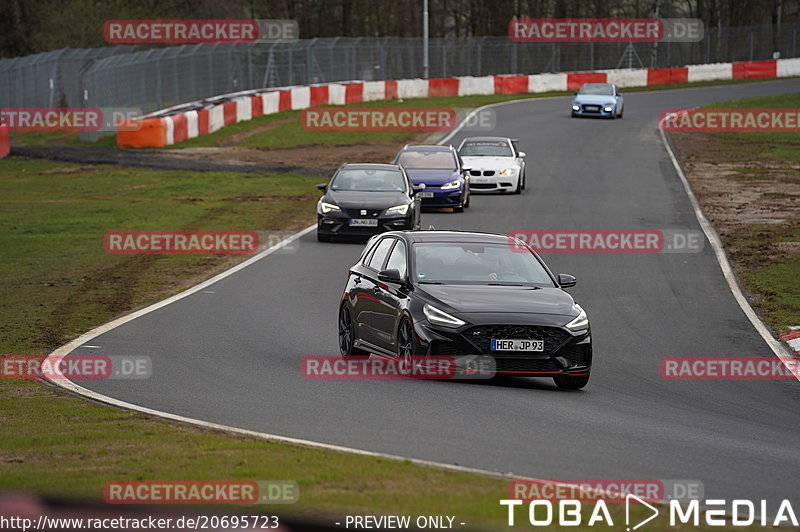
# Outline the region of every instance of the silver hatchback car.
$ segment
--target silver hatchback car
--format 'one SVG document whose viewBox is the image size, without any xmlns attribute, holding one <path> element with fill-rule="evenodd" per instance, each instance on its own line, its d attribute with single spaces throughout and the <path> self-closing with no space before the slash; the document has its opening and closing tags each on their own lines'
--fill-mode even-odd
<svg viewBox="0 0 800 532">
<path fill-rule="evenodd" d="M 624 100 L 618 88 L 615 84 L 600 83 L 587 83 L 577 92 L 573 101 L 571 115 L 572 117 L 593 116 L 611 118 L 622 118 L 624 110 Z"/>
</svg>

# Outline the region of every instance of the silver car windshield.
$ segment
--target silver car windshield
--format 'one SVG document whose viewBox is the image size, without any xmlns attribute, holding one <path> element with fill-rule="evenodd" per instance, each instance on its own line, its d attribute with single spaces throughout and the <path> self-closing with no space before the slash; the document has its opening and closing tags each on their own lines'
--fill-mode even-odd
<svg viewBox="0 0 800 532">
<path fill-rule="evenodd" d="M 613 96 L 614 94 L 612 86 L 607 84 L 586 84 L 580 89 L 578 94 L 585 95 L 596 95 Z"/>
<path fill-rule="evenodd" d="M 508 244 L 492 243 L 414 243 L 414 267 L 413 274 L 417 282 L 432 284 L 465 284 L 498 285 L 541 286 L 554 287 L 554 283 L 543 266 L 530 251 L 515 246 L 512 240 Z"/>
</svg>

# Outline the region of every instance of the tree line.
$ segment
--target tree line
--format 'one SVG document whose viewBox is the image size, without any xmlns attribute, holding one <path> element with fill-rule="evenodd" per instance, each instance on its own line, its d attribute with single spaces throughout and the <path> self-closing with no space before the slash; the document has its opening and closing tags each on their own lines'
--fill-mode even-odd
<svg viewBox="0 0 800 532">
<path fill-rule="evenodd" d="M 301 38 L 328 37 L 416 37 L 421 36 L 423 0 L 0 0 L 0 57 L 13 57 L 67 47 L 76 48 L 99 47 L 107 45 L 102 36 L 103 22 L 109 19 L 200 19 L 223 18 L 291 19 L 298 20 Z M 550 17 L 591 18 L 624 17 L 628 18 L 667 17 L 700 18 L 710 27 L 740 26 L 759 24 L 781 25 L 797 22 L 799 18 L 800 0 L 429 0 L 430 37 L 506 36 L 509 19 L 516 17 L 546 18 Z"/>
</svg>

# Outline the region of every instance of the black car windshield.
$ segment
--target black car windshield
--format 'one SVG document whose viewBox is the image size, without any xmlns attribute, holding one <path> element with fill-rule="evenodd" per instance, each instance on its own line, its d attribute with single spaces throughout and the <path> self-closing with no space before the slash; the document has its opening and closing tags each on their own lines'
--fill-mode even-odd
<svg viewBox="0 0 800 532">
<path fill-rule="evenodd" d="M 336 174 L 329 188 L 334 191 L 357 191 L 372 192 L 395 191 L 406 191 L 406 181 L 402 172 L 397 170 L 369 169 L 343 169 Z"/>
<path fill-rule="evenodd" d="M 484 156 L 513 157 L 513 152 L 507 142 L 501 141 L 470 141 L 463 144 L 458 152 L 462 157 L 471 156 Z"/>
<path fill-rule="evenodd" d="M 451 152 L 447 151 L 404 151 L 398 158 L 397 164 L 399 164 L 406 168 L 419 169 L 456 169 L 456 162 Z"/>
<path fill-rule="evenodd" d="M 613 96 L 613 89 L 611 85 L 605 84 L 586 84 L 579 90 L 579 94 L 584 95 L 596 95 Z"/>
<path fill-rule="evenodd" d="M 512 244 L 451 242 L 453 243 L 415 243 L 414 248 L 414 267 L 413 274 L 417 282 L 424 283 L 446 284 L 517 285 L 554 287 L 554 283 L 541 263 L 527 250 L 521 251 Z"/>
</svg>

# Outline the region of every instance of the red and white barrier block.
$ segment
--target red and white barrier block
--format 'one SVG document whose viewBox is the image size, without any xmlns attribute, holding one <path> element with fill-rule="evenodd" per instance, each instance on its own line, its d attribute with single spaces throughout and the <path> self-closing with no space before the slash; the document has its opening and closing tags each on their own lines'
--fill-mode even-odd
<svg viewBox="0 0 800 532">
<path fill-rule="evenodd" d="M 238 93 L 225 98 L 215 98 L 219 103 L 185 111 L 170 110 L 154 113 L 132 124 L 127 123 L 117 131 L 117 143 L 119 147 L 161 147 L 178 143 L 197 136 L 212 133 L 228 125 L 277 112 L 327 105 L 342 105 L 393 99 L 448 97 L 456 96 L 577 91 L 584 83 L 614 83 L 623 88 L 706 81 L 800 76 L 800 58 L 762 61 L 707 64 L 668 68 L 613 70 L 582 72 L 423 79 L 410 79 L 393 81 L 345 82 L 273 89 L 263 92 Z"/>
<path fill-rule="evenodd" d="M 6 124 L 0 124 L 0 158 L 7 156 L 10 152 L 9 129 Z"/>
</svg>

